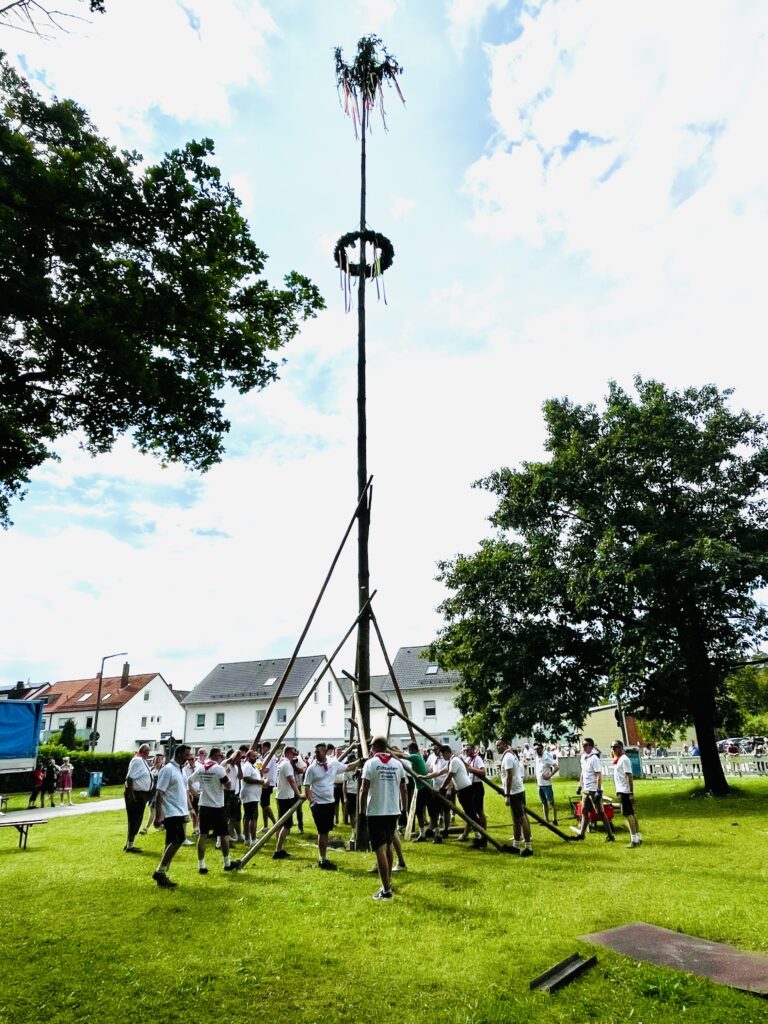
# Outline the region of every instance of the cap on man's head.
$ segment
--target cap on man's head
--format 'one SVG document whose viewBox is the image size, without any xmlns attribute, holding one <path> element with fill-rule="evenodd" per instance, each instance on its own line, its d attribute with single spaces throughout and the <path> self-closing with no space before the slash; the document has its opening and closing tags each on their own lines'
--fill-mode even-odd
<svg viewBox="0 0 768 1024">
<path fill-rule="evenodd" d="M 618 740 L 617 740 L 612 743 L 612 749 L 621 748 L 623 749 L 623 742 Z"/>
</svg>

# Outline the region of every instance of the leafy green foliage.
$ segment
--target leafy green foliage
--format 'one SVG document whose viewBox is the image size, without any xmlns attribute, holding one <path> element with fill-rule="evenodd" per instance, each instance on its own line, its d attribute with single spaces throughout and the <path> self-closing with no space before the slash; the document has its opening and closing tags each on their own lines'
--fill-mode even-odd
<svg viewBox="0 0 768 1024">
<path fill-rule="evenodd" d="M 262 275 L 266 256 L 251 239 L 236 195 L 209 161 L 214 143 L 206 138 L 169 153 L 158 165 L 142 168 L 138 154 L 117 151 L 95 132 L 84 111 L 70 101 L 43 102 L 5 62 L 0 64 L 0 521 L 7 524 L 9 499 L 21 493 L 32 469 L 51 456 L 51 445 L 64 435 L 81 430 L 85 449 L 93 453 L 111 450 L 118 436 L 128 431 L 138 449 L 205 471 L 220 459 L 229 422 L 224 418 L 222 391 L 231 387 L 241 393 L 266 386 L 277 377 L 277 351 L 297 333 L 300 322 L 324 307 L 318 291 L 304 275 L 289 273 L 282 289 L 272 289 Z"/>
<path fill-rule="evenodd" d="M 581 724 L 590 705 L 618 690 L 628 713 L 676 726 L 695 724 L 707 781 L 718 792 L 727 788 L 715 750 L 717 703 L 733 665 L 766 637 L 766 615 L 753 593 L 768 581 L 768 510 L 764 491 L 768 470 L 767 427 L 763 418 L 728 408 L 729 394 L 710 386 L 669 392 L 661 383 L 636 379 L 636 399 L 611 382 L 605 412 L 564 399 L 548 401 L 544 406 L 549 461 L 502 469 L 476 484 L 495 494 L 499 503 L 491 521 L 500 531 L 497 538 L 483 542 L 477 553 L 440 564 L 440 578 L 453 593 L 440 607 L 447 621 L 433 650 L 443 665 L 462 671 L 461 711 L 482 716 L 487 734 L 527 732 L 538 724 L 559 731 L 564 720 Z"/>
<path fill-rule="evenodd" d="M 58 742 L 69 750 L 73 750 L 75 746 L 75 739 L 76 727 L 73 719 L 67 719 L 64 724 L 60 733 Z"/>
</svg>

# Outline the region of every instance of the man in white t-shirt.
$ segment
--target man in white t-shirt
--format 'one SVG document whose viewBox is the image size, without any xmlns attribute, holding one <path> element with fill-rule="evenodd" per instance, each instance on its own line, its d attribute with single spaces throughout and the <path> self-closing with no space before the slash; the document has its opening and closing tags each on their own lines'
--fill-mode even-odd
<svg viewBox="0 0 768 1024">
<path fill-rule="evenodd" d="M 228 774 L 222 763 L 224 756 L 221 747 L 211 747 L 209 758 L 193 772 L 187 781 L 189 787 L 198 781 L 200 787 L 199 808 L 198 869 L 200 874 L 208 874 L 205 855 L 207 837 L 212 834 L 220 839 L 225 872 L 233 870 L 231 859 L 224 793 L 231 786 Z"/>
<path fill-rule="evenodd" d="M 557 826 L 558 822 L 554 800 L 554 793 L 552 783 L 552 779 L 559 770 L 559 766 L 550 752 L 545 749 L 543 743 L 537 741 L 534 745 L 535 757 L 535 773 L 539 796 L 545 819 L 549 822 L 549 813 L 551 807 L 553 819 L 553 824 Z"/>
<path fill-rule="evenodd" d="M 442 844 L 443 836 L 447 836 L 450 823 L 450 810 L 433 794 L 439 791 L 446 778 L 448 763 L 442 755 L 440 744 L 435 744 L 426 760 L 428 775 L 424 777 L 430 779 L 434 792 L 430 796 L 429 807 L 430 827 L 426 832 L 426 836 L 432 839 L 433 844 Z M 442 832 L 440 827 L 442 817 Z"/>
<path fill-rule="evenodd" d="M 457 799 L 466 816 L 477 823 L 477 811 L 475 806 L 473 781 L 465 763 L 459 755 L 454 754 L 450 746 L 446 745 L 440 748 L 442 757 L 447 763 L 447 772 L 441 784 L 439 792 L 446 797 L 451 788 L 455 789 Z M 484 837 L 479 837 L 481 845 L 484 845 Z"/>
<path fill-rule="evenodd" d="M 306 771 L 304 778 L 304 793 L 310 804 L 310 809 L 318 832 L 319 868 L 325 870 L 337 870 L 337 866 L 326 858 L 329 835 L 335 824 L 335 788 L 340 778 L 348 771 L 353 771 L 358 767 L 359 761 L 348 765 L 340 759 L 334 758 L 331 762 L 327 757 L 326 744 L 320 743 L 315 746 L 315 758 Z"/>
<path fill-rule="evenodd" d="M 150 798 L 154 781 L 148 762 L 150 748 L 148 744 L 142 744 L 130 762 L 126 779 L 124 796 L 127 816 L 127 841 L 123 851 L 130 853 L 140 853 L 139 848 L 135 847 L 134 840 L 141 826 L 144 810 Z"/>
<path fill-rule="evenodd" d="M 278 818 L 282 818 L 294 805 L 297 799 L 301 799 L 301 793 L 296 779 L 293 761 L 298 755 L 298 750 L 291 746 L 285 746 L 283 755 L 277 766 L 276 796 L 278 809 Z M 272 858 L 276 860 L 289 859 L 291 855 L 284 849 L 284 845 L 293 824 L 293 813 L 282 826 L 279 833 L 276 848 Z"/>
<path fill-rule="evenodd" d="M 266 762 L 269 756 L 269 761 L 264 772 L 265 776 L 265 783 L 262 788 L 261 805 L 263 820 L 263 830 L 267 830 L 270 823 L 274 824 L 276 819 L 271 808 L 271 795 L 277 783 L 278 758 L 276 754 L 270 757 L 271 751 L 271 744 L 268 740 L 261 744 L 261 752 L 262 762 Z"/>
<path fill-rule="evenodd" d="M 483 780 L 486 776 L 485 760 L 474 744 L 467 744 L 462 758 L 472 778 L 473 786 L 473 797 L 476 816 L 475 820 L 485 829 L 487 825 L 487 820 L 484 811 L 485 784 Z M 469 835 L 470 826 L 465 824 L 464 831 L 458 839 L 465 842 Z M 477 845 L 482 846 L 488 845 L 483 836 Z"/>
<path fill-rule="evenodd" d="M 167 871 L 174 856 L 185 841 L 185 826 L 189 813 L 188 788 L 183 769 L 191 748 L 181 745 L 175 749 L 173 760 L 165 764 L 158 774 L 156 789 L 155 818 L 156 825 L 164 824 L 165 833 L 165 847 L 161 861 L 152 877 L 160 888 L 173 889 L 177 885 L 167 877 Z"/>
<path fill-rule="evenodd" d="M 364 765 L 362 777 L 361 804 L 366 810 L 370 843 L 375 852 L 381 887 L 373 897 L 377 901 L 392 899 L 391 878 L 393 862 L 393 842 L 400 814 L 407 805 L 407 791 L 405 770 L 399 760 L 387 752 L 387 739 L 380 736 L 373 739 L 371 745 L 372 755 Z"/>
<path fill-rule="evenodd" d="M 525 807 L 525 795 L 523 767 L 505 738 L 496 742 L 496 749 L 501 757 L 500 772 L 500 782 L 506 802 L 510 808 L 513 820 L 513 829 L 514 833 L 512 848 L 520 857 L 529 857 L 533 855 L 531 830 Z"/>
<path fill-rule="evenodd" d="M 583 840 L 589 824 L 589 814 L 592 810 L 602 820 L 606 833 L 606 842 L 614 842 L 615 838 L 610 820 L 606 816 L 602 801 L 602 764 L 600 758 L 595 749 L 593 738 L 587 737 L 582 742 L 583 752 L 581 758 L 581 768 L 580 787 L 582 811 L 580 828 L 576 839 Z"/>
<path fill-rule="evenodd" d="M 264 779 L 257 765 L 257 750 L 249 749 L 241 765 L 242 777 L 242 793 L 243 823 L 245 839 L 249 846 L 253 845 L 255 841 L 256 827 Z"/>
<path fill-rule="evenodd" d="M 625 752 L 623 743 L 617 740 L 612 745 L 614 756 L 613 769 L 615 789 L 617 796 L 621 802 L 622 812 L 626 819 L 630 832 L 630 839 L 629 848 L 639 847 L 642 843 L 642 837 L 640 833 L 634 806 L 634 781 L 631 761 Z"/>
</svg>

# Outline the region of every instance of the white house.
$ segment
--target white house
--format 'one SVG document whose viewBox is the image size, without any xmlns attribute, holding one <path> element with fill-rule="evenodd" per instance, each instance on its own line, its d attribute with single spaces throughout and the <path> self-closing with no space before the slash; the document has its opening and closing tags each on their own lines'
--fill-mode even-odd
<svg viewBox="0 0 768 1024">
<path fill-rule="evenodd" d="M 180 739 L 184 728 L 184 711 L 172 689 L 160 673 L 130 674 L 126 663 L 122 676 L 103 678 L 96 725 L 96 710 L 98 691 L 98 678 L 61 681 L 45 685 L 31 692 L 24 699 L 44 700 L 43 739 L 60 730 L 69 719 L 73 719 L 78 738 L 88 738 L 95 727 L 99 735 L 95 750 L 99 752 L 134 751 L 143 743 L 148 743 L 152 749 L 161 749 L 161 733 L 171 733 Z"/>
<path fill-rule="evenodd" d="M 443 670 L 434 662 L 425 657 L 428 646 L 412 646 L 399 649 L 392 663 L 392 667 L 404 699 L 406 714 L 419 726 L 442 742 L 456 747 L 460 741 L 455 729 L 461 715 L 453 703 L 460 675 L 456 672 Z M 371 729 L 373 734 L 388 734 L 393 743 L 403 745 L 410 740 L 407 726 L 396 714 L 389 718 L 390 712 L 372 696 L 371 701 Z M 372 690 L 381 692 L 382 697 L 396 707 L 400 707 L 393 680 L 387 675 L 372 678 Z M 429 743 L 424 737 L 417 733 L 419 745 Z"/>
<path fill-rule="evenodd" d="M 184 740 L 194 746 L 234 746 L 252 742 L 263 722 L 277 685 L 289 663 L 288 658 L 218 664 L 183 701 L 186 717 Z M 285 741 L 298 747 L 303 753 L 319 742 L 339 743 L 345 735 L 345 693 L 330 668 L 320 681 L 286 736 Z M 264 740 L 276 741 L 304 699 L 309 694 L 327 662 L 326 656 L 298 657 L 281 692 L 279 700 L 262 734 Z"/>
</svg>

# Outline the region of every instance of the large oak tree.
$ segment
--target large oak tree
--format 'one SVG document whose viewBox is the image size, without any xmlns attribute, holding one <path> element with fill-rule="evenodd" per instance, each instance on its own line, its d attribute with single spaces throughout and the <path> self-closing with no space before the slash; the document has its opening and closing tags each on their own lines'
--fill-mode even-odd
<svg viewBox="0 0 768 1024">
<path fill-rule="evenodd" d="M 495 495 L 499 503 L 491 519 L 499 535 L 482 543 L 479 551 L 441 564 L 439 577 L 453 592 L 440 608 L 447 622 L 434 646 L 441 663 L 461 671 L 460 705 L 468 728 L 487 734 L 523 732 L 538 726 L 558 730 L 566 720 L 581 725 L 589 707 L 605 696 L 619 693 L 627 711 L 673 724 L 696 726 L 706 786 L 717 795 L 729 791 L 714 744 L 719 711 L 729 673 L 766 639 L 766 614 L 754 592 L 768 583 L 768 426 L 762 416 L 731 409 L 729 392 L 710 386 L 678 392 L 636 377 L 636 396 L 611 383 L 603 412 L 562 399 L 545 403 L 548 460 L 499 470 L 477 484 Z"/>
<path fill-rule="evenodd" d="M 277 377 L 278 351 L 298 330 L 301 321 L 324 306 L 318 292 L 306 277 L 291 272 L 277 290 L 262 276 L 267 255 L 252 240 L 237 197 L 210 160 L 214 145 L 208 138 L 173 151 L 155 166 L 144 167 L 138 154 L 119 152 L 96 132 L 84 111 L 71 101 L 44 102 L 10 66 L 0 59 L 0 522 L 7 525 L 10 499 L 22 493 L 30 471 L 52 455 L 55 440 L 78 430 L 89 452 L 109 451 L 120 434 L 128 433 L 138 448 L 204 471 L 220 459 L 228 424 L 223 412 L 225 388 L 242 392 L 265 386 Z"/>
</svg>

